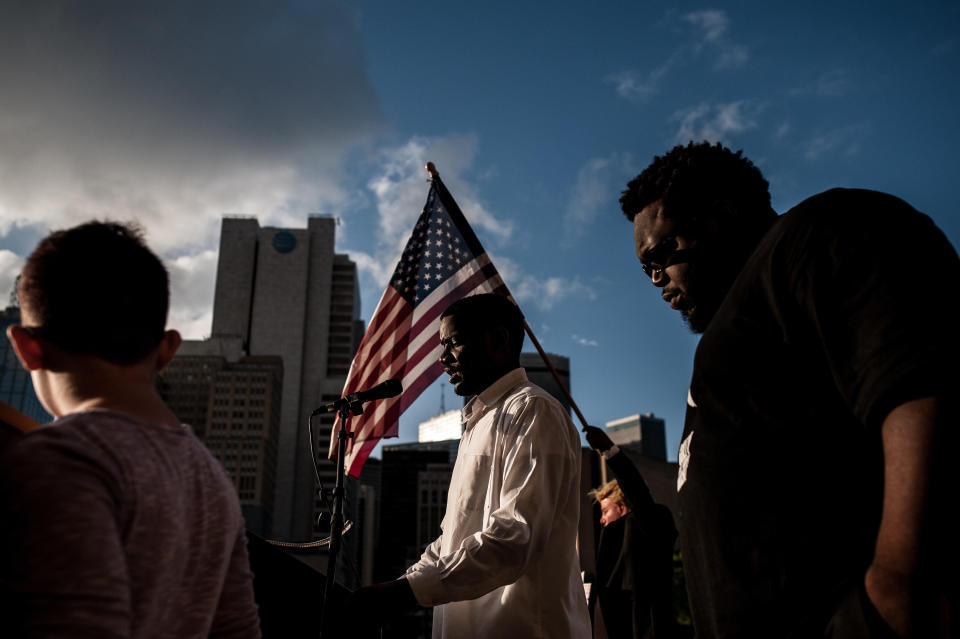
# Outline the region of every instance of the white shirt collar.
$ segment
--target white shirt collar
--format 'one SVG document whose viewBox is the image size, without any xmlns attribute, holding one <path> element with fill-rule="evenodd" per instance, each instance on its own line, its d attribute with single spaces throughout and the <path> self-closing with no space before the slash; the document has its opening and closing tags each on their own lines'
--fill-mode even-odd
<svg viewBox="0 0 960 639">
<path fill-rule="evenodd" d="M 525 371 L 521 366 L 510 371 L 489 386 L 479 394 L 473 397 L 461 410 L 461 420 L 465 425 L 465 429 L 470 429 L 488 409 L 497 405 L 502 396 L 520 384 L 527 382 L 527 377 Z"/>
</svg>

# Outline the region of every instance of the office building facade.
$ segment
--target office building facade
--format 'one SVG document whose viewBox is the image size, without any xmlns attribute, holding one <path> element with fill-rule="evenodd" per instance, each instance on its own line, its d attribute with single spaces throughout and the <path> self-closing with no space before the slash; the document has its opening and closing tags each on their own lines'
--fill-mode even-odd
<svg viewBox="0 0 960 639">
<path fill-rule="evenodd" d="M 377 547 L 375 577 L 377 581 L 390 580 L 401 574 L 421 556 L 424 546 L 439 535 L 439 522 L 442 518 L 442 511 L 437 519 L 437 506 L 442 502 L 445 508 L 446 496 L 460 440 L 448 441 L 396 444 L 383 447 L 381 468 L 380 537 Z"/>
<path fill-rule="evenodd" d="M 246 356 L 215 339 L 203 341 L 184 341 L 178 354 L 158 377 L 158 387 L 164 400 L 183 423 L 187 424 L 221 462 L 237 489 L 247 529 L 260 536 L 270 536 L 272 532 L 273 507 L 277 470 L 277 446 L 279 433 L 283 368 L 281 358 L 274 356 Z"/>
<path fill-rule="evenodd" d="M 653 413 L 642 414 L 638 414 L 607 422 L 605 426 L 608 435 L 613 442 L 619 446 L 629 448 L 645 456 L 666 461 L 665 423 L 663 419 L 655 417 Z"/>
<path fill-rule="evenodd" d="M 450 410 L 420 423 L 418 427 L 418 442 L 432 442 L 459 439 L 462 433 L 461 413 L 460 410 Z"/>
<path fill-rule="evenodd" d="M 339 397 L 362 331 L 356 266 L 347 256 L 334 254 L 335 219 L 311 215 L 305 229 L 262 228 L 254 218 L 223 218 L 215 292 L 211 340 L 236 344 L 244 357 L 275 356 L 282 362 L 274 499 L 272 506 L 272 534 L 280 539 L 301 540 L 326 536 L 328 523 L 317 525 L 317 514 L 327 507 L 317 496 L 314 462 L 315 458 L 322 484 L 331 491 L 335 481 L 335 465 L 327 460 L 331 421 L 326 417 L 307 422 L 312 411 L 323 403 Z"/>
</svg>

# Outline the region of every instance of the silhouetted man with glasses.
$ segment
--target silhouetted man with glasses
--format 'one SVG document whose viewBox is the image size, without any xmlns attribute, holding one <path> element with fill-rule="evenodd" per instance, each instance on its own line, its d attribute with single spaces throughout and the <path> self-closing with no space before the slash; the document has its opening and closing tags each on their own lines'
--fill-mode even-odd
<svg viewBox="0 0 960 639">
<path fill-rule="evenodd" d="M 748 159 L 717 144 L 690 144 L 659 157 L 629 184 L 619 201 L 633 228 L 637 257 L 660 295 L 701 337 L 695 358 L 679 460 L 678 522 L 694 624 L 699 637 L 830 637 L 945 636 L 950 603 L 956 616 L 956 528 L 946 515 L 955 508 L 956 470 L 946 457 L 956 451 L 959 263 L 955 250 L 930 219 L 894 196 L 865 190 L 834 189 L 809 198 L 779 218 L 771 208 L 767 181 Z"/>
</svg>

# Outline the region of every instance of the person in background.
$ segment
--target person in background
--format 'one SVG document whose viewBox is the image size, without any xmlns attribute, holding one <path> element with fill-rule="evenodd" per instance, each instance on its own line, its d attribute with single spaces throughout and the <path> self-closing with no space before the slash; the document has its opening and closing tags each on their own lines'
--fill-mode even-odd
<svg viewBox="0 0 960 639">
<path fill-rule="evenodd" d="M 597 554 L 596 580 L 590 590 L 590 610 L 593 622 L 593 639 L 632 639 L 674 637 L 677 631 L 672 603 L 673 553 L 677 534 L 672 515 L 667 507 L 654 501 L 644 479 L 631 459 L 614 444 L 602 429 L 588 425 L 585 430 L 587 443 L 604 456 L 608 467 L 617 478 L 590 492 L 600 506 L 602 527 Z"/>
<path fill-rule="evenodd" d="M 22 435 L 5 450 L 0 465 L 0 600 L 5 637 L 84 637 L 255 638 L 261 636 L 238 497 L 222 466 L 164 404 L 155 389 L 154 375 L 170 361 L 181 341 L 178 332 L 165 329 L 169 296 L 167 271 L 133 228 L 115 223 L 91 222 L 46 236 L 27 259 L 17 288 L 23 322 L 6 331 L 45 409 L 58 419 Z"/>
</svg>

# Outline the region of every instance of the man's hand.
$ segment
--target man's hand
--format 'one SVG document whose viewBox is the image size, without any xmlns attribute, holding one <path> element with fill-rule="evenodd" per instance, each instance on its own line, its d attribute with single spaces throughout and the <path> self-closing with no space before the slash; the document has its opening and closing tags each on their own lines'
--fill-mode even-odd
<svg viewBox="0 0 960 639">
<path fill-rule="evenodd" d="M 610 449 L 614 444 L 605 431 L 600 428 L 593 426 L 586 426 L 584 429 L 585 437 L 589 445 L 594 449 L 600 452 L 603 452 Z"/>
<path fill-rule="evenodd" d="M 346 602 L 345 618 L 365 628 L 377 628 L 385 621 L 414 609 L 419 605 L 406 577 L 392 581 L 379 583 L 359 588 L 350 595 Z"/>
</svg>

